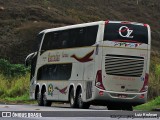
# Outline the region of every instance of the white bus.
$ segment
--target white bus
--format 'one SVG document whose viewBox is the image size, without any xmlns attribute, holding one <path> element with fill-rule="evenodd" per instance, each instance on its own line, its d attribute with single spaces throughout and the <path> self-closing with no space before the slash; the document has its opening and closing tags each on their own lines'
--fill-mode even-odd
<svg viewBox="0 0 160 120">
<path fill-rule="evenodd" d="M 120 21 L 97 21 L 99 22 L 94 22 L 74 25 L 44 30 L 38 34 L 38 41 L 40 41 L 40 46 L 38 51 L 27 56 L 26 63 L 30 60 L 31 62 L 31 71 L 30 94 L 30 98 L 38 100 L 38 105 L 43 106 L 50 106 L 52 102 L 60 101 L 63 102 L 70 102 L 70 106 L 74 108 L 89 108 L 90 104 L 99 105 L 106 105 L 111 110 L 132 110 L 132 106 L 133 106 L 145 103 L 147 99 L 149 68 L 150 57 L 151 41 L 151 33 L 149 25 L 140 23 Z"/>
</svg>

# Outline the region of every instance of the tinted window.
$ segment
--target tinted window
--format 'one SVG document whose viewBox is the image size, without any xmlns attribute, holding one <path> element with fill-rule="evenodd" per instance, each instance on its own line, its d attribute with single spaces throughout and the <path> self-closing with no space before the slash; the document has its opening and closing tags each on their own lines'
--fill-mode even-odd
<svg viewBox="0 0 160 120">
<path fill-rule="evenodd" d="M 37 76 L 38 81 L 39 80 L 68 80 L 71 76 L 72 68 L 72 64 L 53 64 L 51 65 L 45 65 L 40 68 L 39 68 Z"/>
<path fill-rule="evenodd" d="M 50 32 L 51 33 L 46 33 L 43 41 L 42 48 L 40 49 L 44 50 L 42 51 L 49 50 L 51 46 L 50 44 L 52 43 L 53 45 L 52 40 L 52 33 Z"/>
<path fill-rule="evenodd" d="M 67 31 L 62 31 L 52 32 L 46 33 L 44 39 L 43 43 L 42 48 L 43 51 L 55 49 L 65 48 L 69 47 L 69 30 L 65 30 Z"/>
<path fill-rule="evenodd" d="M 98 25 L 94 25 L 96 26 L 91 26 L 79 28 L 72 29 L 71 32 L 71 41 L 72 47 L 77 47 L 90 46 L 95 44 L 97 36 L 98 29 Z"/>
<path fill-rule="evenodd" d="M 76 41 L 75 46 L 72 47 L 81 47 L 86 45 L 84 44 L 85 38 L 86 28 L 79 28 L 74 30 L 77 32 L 75 33 Z"/>
<path fill-rule="evenodd" d="M 59 34 L 59 39 L 58 42 L 59 40 L 58 46 L 59 44 L 60 48 L 66 48 L 70 47 L 69 43 L 70 45 L 70 30 L 63 30 L 65 31 L 60 31 Z"/>
<path fill-rule="evenodd" d="M 94 44 L 95 44 L 97 36 L 98 29 L 98 25 L 94 26 L 92 26 L 79 28 L 71 29 L 60 31 L 46 33 L 44 39 L 42 47 L 42 52 L 46 51 L 47 50 L 66 48 L 81 47 L 86 46 L 90 46 Z"/>
<path fill-rule="evenodd" d="M 111 41 L 132 42 L 137 42 L 144 43 L 148 44 L 148 34 L 147 27 L 142 26 L 138 25 L 127 24 L 113 23 L 108 23 L 110 24 L 106 24 L 104 34 L 104 38 L 105 42 L 107 40 Z"/>
<path fill-rule="evenodd" d="M 40 34 L 39 33 L 36 37 L 36 40 L 33 46 L 33 50 L 36 51 L 38 51 L 40 46 L 41 40 L 42 42 L 43 33 Z"/>
<path fill-rule="evenodd" d="M 97 34 L 98 30 L 98 25 L 94 26 L 92 26 L 86 27 L 85 39 L 84 44 L 86 46 L 90 46 L 96 43 Z"/>
</svg>

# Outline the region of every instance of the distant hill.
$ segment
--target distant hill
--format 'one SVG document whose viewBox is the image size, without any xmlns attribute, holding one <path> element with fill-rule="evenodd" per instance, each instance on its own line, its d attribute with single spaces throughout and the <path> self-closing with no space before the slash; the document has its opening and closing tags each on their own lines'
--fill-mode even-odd
<svg viewBox="0 0 160 120">
<path fill-rule="evenodd" d="M 138 22 L 147 23 L 151 26 L 152 34 L 152 50 L 156 51 L 160 51 L 160 46 L 159 48 L 160 42 L 160 0 L 84 0 L 26 0 L 0 0 L 0 58 L 4 58 L 9 60 L 13 63 L 23 63 L 25 58 L 29 53 L 33 52 L 34 48 L 36 45 L 37 41 L 35 41 L 35 37 L 38 32 L 44 29 L 80 23 L 103 20 L 114 20 L 131 21 Z"/>
</svg>

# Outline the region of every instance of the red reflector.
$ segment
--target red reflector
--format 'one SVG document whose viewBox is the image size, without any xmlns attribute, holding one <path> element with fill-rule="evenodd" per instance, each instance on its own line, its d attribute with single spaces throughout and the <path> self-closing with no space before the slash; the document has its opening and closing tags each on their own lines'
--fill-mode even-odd
<svg viewBox="0 0 160 120">
<path fill-rule="evenodd" d="M 105 21 L 105 24 L 108 24 L 109 22 L 109 20 Z"/>
<path fill-rule="evenodd" d="M 148 25 L 149 24 L 144 24 L 144 27 L 147 27 Z"/>
<path fill-rule="evenodd" d="M 123 21 L 125 22 L 121 22 L 121 24 L 131 24 L 131 22 L 127 21 Z"/>
<path fill-rule="evenodd" d="M 144 94 L 141 94 L 141 96 L 139 98 L 143 99 L 144 98 Z"/>
<path fill-rule="evenodd" d="M 103 96 L 104 92 L 102 91 L 100 91 L 99 94 L 101 96 Z"/>
</svg>

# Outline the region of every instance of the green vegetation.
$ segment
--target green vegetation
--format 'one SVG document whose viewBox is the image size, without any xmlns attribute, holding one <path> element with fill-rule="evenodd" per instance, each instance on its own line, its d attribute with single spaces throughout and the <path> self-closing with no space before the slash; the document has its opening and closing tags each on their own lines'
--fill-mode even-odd
<svg viewBox="0 0 160 120">
<path fill-rule="evenodd" d="M 145 104 L 144 104 L 134 107 L 135 110 L 139 110 L 150 111 L 157 108 L 160 108 L 160 97 L 158 97 L 150 101 Z"/>
<path fill-rule="evenodd" d="M 27 74 L 25 76 L 17 77 L 12 78 L 14 79 L 8 78 L 7 79 L 4 75 L 0 74 L 0 96 L 1 102 L 16 103 L 26 103 L 30 102 L 29 97 L 29 76 L 31 75 Z"/>
<path fill-rule="evenodd" d="M 30 76 L 28 70 L 29 72 L 29 68 L 25 68 L 24 65 L 18 64 L 11 64 L 7 61 L 2 59 L 0 59 L 0 96 L 1 102 L 19 102 L 24 101 L 24 102 L 29 100 L 29 78 Z"/>
<path fill-rule="evenodd" d="M 28 76 L 30 75 L 27 75 L 23 77 L 17 77 L 10 79 L 5 79 L 7 78 L 2 75 L 0 75 L 0 94 L 2 98 L 7 97 L 15 97 L 24 95 L 27 91 L 28 93 L 29 83 L 29 78 Z"/>
<path fill-rule="evenodd" d="M 1 73 L 0 78 L 0 98 L 2 102 L 6 102 L 9 101 L 7 102 L 11 101 L 9 102 L 20 101 L 18 102 L 23 101 L 28 101 L 29 99 L 29 74 L 27 74 L 23 76 L 19 77 L 15 77 L 11 79 L 12 78 L 7 78 L 3 75 Z"/>
<path fill-rule="evenodd" d="M 26 75 L 26 74 L 29 70 L 29 68 L 25 68 L 25 66 L 21 64 L 10 64 L 9 61 L 2 59 L 0 59 L 0 73 L 4 75 L 5 77 L 9 77 L 9 78 L 22 76 Z"/>
<path fill-rule="evenodd" d="M 152 52 L 151 57 L 150 70 L 149 79 L 149 83 L 148 98 L 150 100 L 155 99 L 155 97 L 160 96 L 160 54 L 155 52 Z"/>
<path fill-rule="evenodd" d="M 157 52 L 152 52 L 151 57 L 150 71 L 149 82 L 148 98 L 148 102 L 145 104 L 140 105 L 135 107 L 134 109 L 137 110 L 152 110 L 156 108 L 160 108 L 160 61 L 159 57 L 160 59 L 160 54 Z"/>
</svg>

